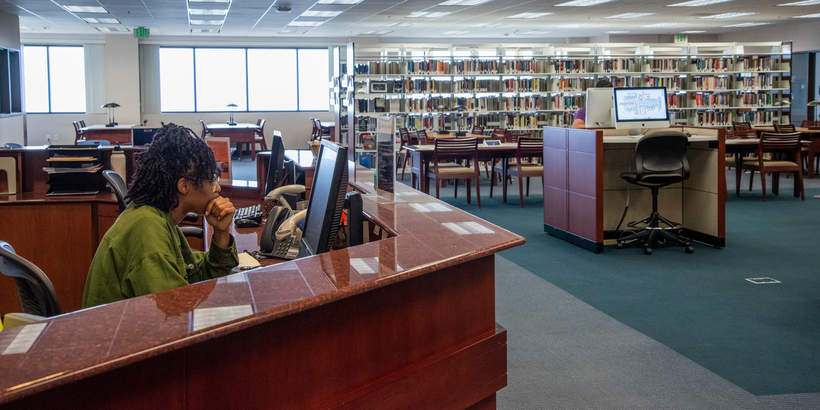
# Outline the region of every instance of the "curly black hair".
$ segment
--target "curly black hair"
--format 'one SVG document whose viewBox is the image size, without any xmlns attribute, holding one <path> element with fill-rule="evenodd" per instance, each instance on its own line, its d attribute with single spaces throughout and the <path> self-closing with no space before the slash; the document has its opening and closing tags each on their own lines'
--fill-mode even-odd
<svg viewBox="0 0 820 410">
<path fill-rule="evenodd" d="M 197 187 L 206 181 L 214 181 L 220 175 L 212 150 L 189 128 L 169 123 L 156 132 L 153 141 L 148 150 L 139 156 L 137 168 L 126 199 L 129 204 L 133 202 L 135 206 L 150 205 L 167 213 L 178 205 L 177 181 L 181 178 L 187 178 L 194 182 Z"/>
</svg>

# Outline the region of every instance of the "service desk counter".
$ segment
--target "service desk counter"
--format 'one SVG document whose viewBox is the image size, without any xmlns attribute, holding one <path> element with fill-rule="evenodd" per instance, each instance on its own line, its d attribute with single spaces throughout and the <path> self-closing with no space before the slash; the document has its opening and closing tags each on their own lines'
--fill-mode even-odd
<svg viewBox="0 0 820 410">
<path fill-rule="evenodd" d="M 614 245 L 618 235 L 617 229 L 629 194 L 630 204 L 621 229 L 630 221 L 643 219 L 651 214 L 651 197 L 649 189 L 626 183 L 620 176 L 622 172 L 634 171 L 634 151 L 640 136 L 625 135 L 625 130 L 605 130 L 544 127 L 544 226 L 547 233 L 600 253 L 606 245 Z M 687 157 L 691 171 L 690 177 L 682 183 L 670 185 L 661 189 L 659 197 L 659 213 L 683 225 L 684 234 L 697 241 L 717 247 L 725 247 L 725 131 L 707 128 L 687 127 L 675 129 L 690 133 Z"/>
<path fill-rule="evenodd" d="M 419 192 L 398 184 L 396 194 L 373 192 L 372 183 L 355 187 L 363 192 L 365 217 L 390 233 L 387 238 L 344 249 L 264 267 L 153 294 L 54 317 L 45 322 L 0 331 L 0 408 L 119 408 L 301 408 L 495 408 L 495 392 L 506 386 L 506 331 L 496 323 L 494 312 L 494 253 L 525 243 L 523 238 Z M 372 181 L 372 174 L 359 176 L 358 181 Z"/>
</svg>

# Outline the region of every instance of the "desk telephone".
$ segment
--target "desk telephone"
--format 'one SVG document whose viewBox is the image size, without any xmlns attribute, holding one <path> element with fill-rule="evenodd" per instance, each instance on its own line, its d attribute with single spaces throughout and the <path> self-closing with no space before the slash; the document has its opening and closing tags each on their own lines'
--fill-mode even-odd
<svg viewBox="0 0 820 410">
<path fill-rule="evenodd" d="M 289 203 L 283 196 L 287 194 L 299 194 L 305 192 L 305 187 L 301 185 L 286 185 L 273 190 L 265 197 L 265 201 L 274 201 L 280 204 L 272 208 L 267 217 L 260 241 L 260 255 L 287 259 L 295 259 L 298 255 L 303 231 L 296 225 L 305 220 L 306 210 L 294 212 Z"/>
</svg>

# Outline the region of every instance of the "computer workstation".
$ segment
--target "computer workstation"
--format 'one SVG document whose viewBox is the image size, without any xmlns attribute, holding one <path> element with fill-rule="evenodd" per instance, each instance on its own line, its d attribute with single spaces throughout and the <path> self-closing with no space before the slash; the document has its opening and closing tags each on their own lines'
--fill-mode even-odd
<svg viewBox="0 0 820 410">
<path fill-rule="evenodd" d="M 627 183 L 621 174 L 636 171 L 636 147 L 643 136 L 653 131 L 674 130 L 687 135 L 685 159 L 689 166 L 689 178 L 660 188 L 658 199 L 659 212 L 670 220 L 681 224 L 683 234 L 691 239 L 717 247 L 725 246 L 725 176 L 724 172 L 725 130 L 695 127 L 669 127 L 665 88 L 613 88 L 608 94 L 606 90 L 592 91 L 586 117 L 605 126 L 608 112 L 615 129 L 574 129 L 544 126 L 545 151 L 544 192 L 544 224 L 547 232 L 598 252 L 602 251 L 605 245 L 615 245 L 629 221 L 638 221 L 652 214 L 652 189 Z"/>
</svg>

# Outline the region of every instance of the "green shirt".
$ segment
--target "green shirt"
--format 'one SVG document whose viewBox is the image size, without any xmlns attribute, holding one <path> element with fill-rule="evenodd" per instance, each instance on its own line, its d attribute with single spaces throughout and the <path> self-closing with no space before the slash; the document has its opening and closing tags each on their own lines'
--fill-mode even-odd
<svg viewBox="0 0 820 410">
<path fill-rule="evenodd" d="M 179 228 L 165 212 L 148 205 L 137 207 L 132 205 L 122 212 L 114 224 L 106 233 L 96 251 L 86 280 L 82 304 L 84 308 L 112 302 L 137 296 L 159 292 L 196 282 L 226 275 L 239 263 L 233 237 L 227 250 L 211 244 L 209 252 L 193 251 Z"/>
</svg>

